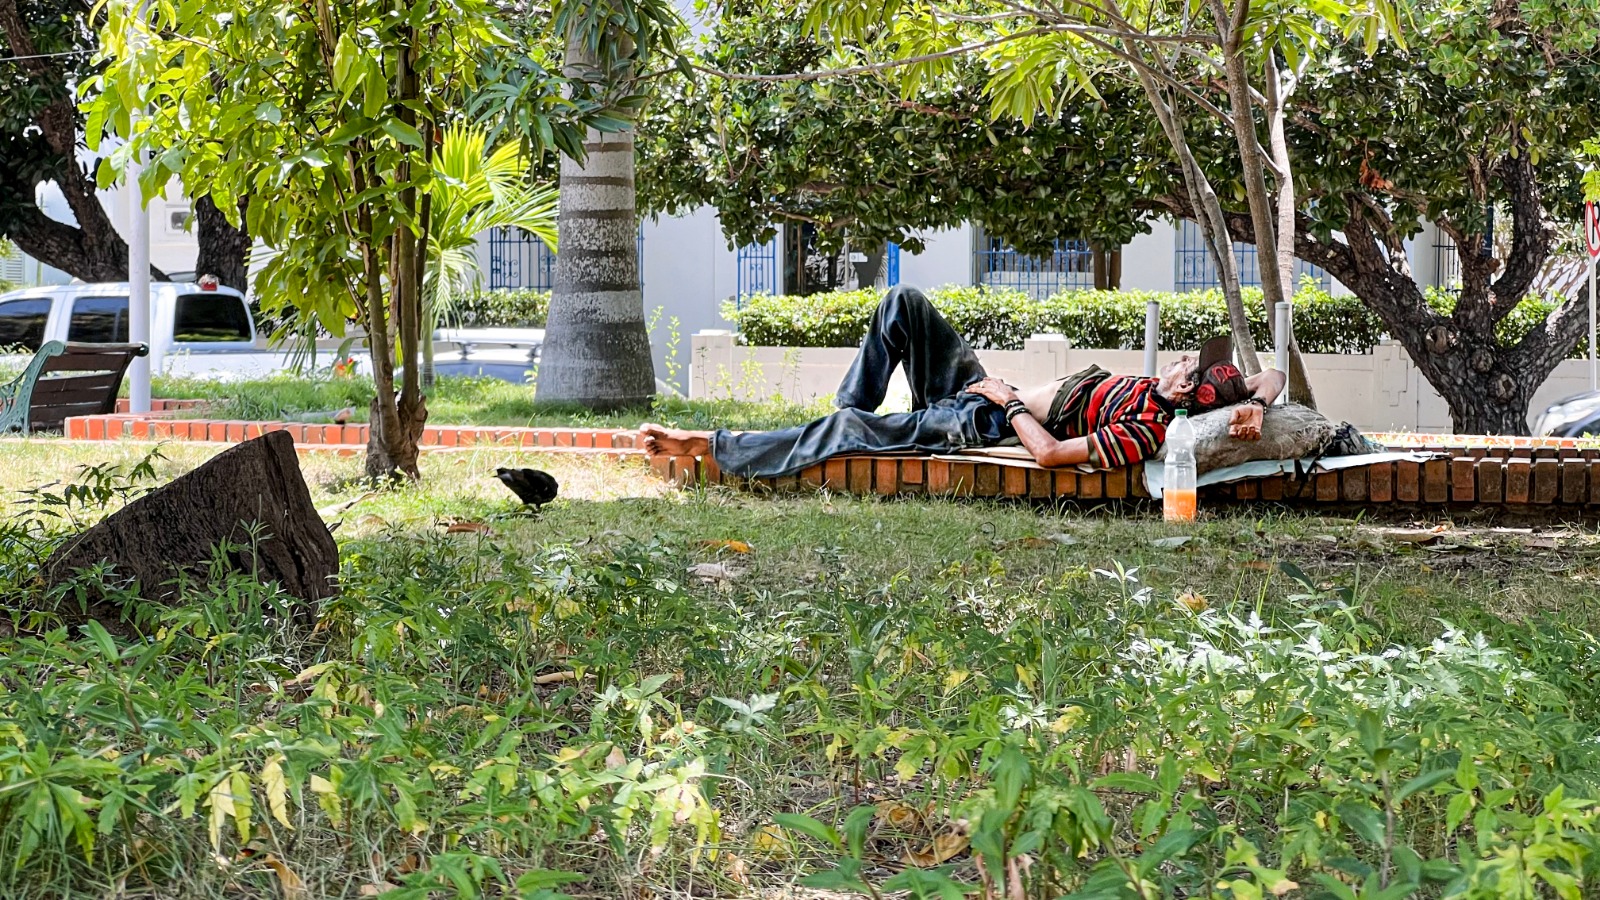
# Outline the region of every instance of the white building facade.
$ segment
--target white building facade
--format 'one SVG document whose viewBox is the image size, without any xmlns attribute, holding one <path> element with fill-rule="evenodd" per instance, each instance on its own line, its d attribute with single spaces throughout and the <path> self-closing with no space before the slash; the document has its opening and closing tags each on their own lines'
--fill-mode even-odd
<svg viewBox="0 0 1600 900">
<path fill-rule="evenodd" d="M 731 328 L 723 307 L 760 293 L 806 293 L 830 287 L 853 289 L 860 283 L 851 254 L 825 255 L 811 251 L 802 226 L 784 226 L 779 238 L 766 245 L 730 249 L 714 210 L 705 207 L 690 214 L 643 221 L 639 231 L 640 272 L 647 318 L 659 315 L 653 336 L 659 371 L 663 373 L 672 331 L 680 337 L 680 356 L 688 347 L 688 336 L 703 330 Z M 1042 297 L 1064 290 L 1094 287 L 1090 252 L 1080 241 L 1058 240 L 1056 252 L 1045 258 L 1026 258 L 970 226 L 923 234 L 924 250 L 916 255 L 891 245 L 876 262 L 872 283 L 881 288 L 904 283 L 925 288 L 954 285 L 1017 289 Z M 1121 287 L 1126 290 L 1185 291 L 1214 288 L 1218 280 L 1194 225 L 1151 220 L 1151 231 L 1134 239 L 1121 250 Z M 555 258 L 540 242 L 519 232 L 483 234 L 479 254 L 486 289 L 552 289 Z M 168 198 L 151 200 L 152 264 L 166 272 L 190 274 L 197 252 L 190 202 L 174 189 Z M 1429 228 L 1407 246 L 1413 268 L 1426 283 L 1448 285 L 1455 279 L 1453 247 Z M 16 253 L 0 260 L 0 280 L 22 285 L 68 282 L 67 274 Z M 120 186 L 102 193 L 101 200 L 123 233 L 128 234 L 134 194 Z M 74 218 L 60 193 L 50 185 L 40 190 L 39 204 L 51 217 L 70 223 Z M 1259 284 L 1256 248 L 1240 243 L 1235 250 L 1245 284 Z M 1299 271 L 1338 293 L 1345 290 L 1317 268 L 1302 263 Z"/>
</svg>

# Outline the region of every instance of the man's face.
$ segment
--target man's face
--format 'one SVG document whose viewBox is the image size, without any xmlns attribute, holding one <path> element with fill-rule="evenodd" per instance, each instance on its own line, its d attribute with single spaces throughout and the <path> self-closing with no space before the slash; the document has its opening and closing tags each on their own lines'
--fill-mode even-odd
<svg viewBox="0 0 1600 900">
<path fill-rule="evenodd" d="M 1158 373 L 1163 379 L 1172 378 L 1192 381 L 1198 366 L 1198 359 L 1185 353 L 1185 355 L 1161 368 Z"/>
<path fill-rule="evenodd" d="M 1174 402 L 1185 402 L 1196 388 L 1198 379 L 1198 358 L 1186 354 L 1175 361 L 1168 364 L 1160 369 L 1158 375 L 1159 379 L 1158 392 Z"/>
</svg>

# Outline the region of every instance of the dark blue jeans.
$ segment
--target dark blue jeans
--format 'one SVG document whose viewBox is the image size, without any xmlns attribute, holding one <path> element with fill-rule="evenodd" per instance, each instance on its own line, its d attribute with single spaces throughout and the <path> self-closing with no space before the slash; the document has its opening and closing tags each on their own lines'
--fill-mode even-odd
<svg viewBox="0 0 1600 900">
<path fill-rule="evenodd" d="M 908 452 L 940 453 L 990 444 L 1012 435 L 999 408 L 979 395 L 963 393 L 965 387 L 987 376 L 968 343 L 941 317 L 921 290 L 903 286 L 891 289 L 876 310 L 855 361 L 839 387 L 835 403 L 839 411 L 802 426 L 766 432 L 735 433 L 718 429 L 711 438 L 712 454 L 722 471 L 745 477 L 771 477 L 791 474 L 836 455 Z M 912 412 L 878 415 L 874 411 L 884 400 L 891 375 L 897 366 L 904 366 L 912 397 Z"/>
</svg>

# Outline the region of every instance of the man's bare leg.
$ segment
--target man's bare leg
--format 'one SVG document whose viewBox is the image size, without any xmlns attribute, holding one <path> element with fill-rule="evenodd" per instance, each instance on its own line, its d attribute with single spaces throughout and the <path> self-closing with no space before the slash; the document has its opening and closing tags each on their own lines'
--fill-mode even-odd
<svg viewBox="0 0 1600 900">
<path fill-rule="evenodd" d="M 704 431 L 692 431 L 667 428 L 658 424 L 646 423 L 640 427 L 639 433 L 644 449 L 649 456 L 708 456 L 711 451 L 710 441 L 711 433 Z"/>
</svg>

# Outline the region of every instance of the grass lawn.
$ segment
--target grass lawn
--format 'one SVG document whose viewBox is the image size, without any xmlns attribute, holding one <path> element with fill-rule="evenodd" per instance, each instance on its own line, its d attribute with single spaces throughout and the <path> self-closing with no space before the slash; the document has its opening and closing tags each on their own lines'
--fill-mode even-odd
<svg viewBox="0 0 1600 900">
<path fill-rule="evenodd" d="M 503 426 L 561 426 L 607 428 L 633 428 L 650 418 L 678 427 L 702 429 L 720 427 L 744 430 L 760 430 L 804 423 L 831 410 L 826 404 L 800 405 L 774 400 L 763 402 L 720 401 L 657 397 L 649 407 L 607 415 L 535 402 L 533 388 L 491 378 L 440 378 L 428 396 L 429 422 L 436 424 Z M 369 378 L 308 378 L 285 376 L 243 381 L 161 377 L 152 386 L 153 397 L 210 399 L 216 402 L 214 416 L 227 419 L 274 420 L 352 409 L 355 421 L 366 421 L 374 389 Z"/>
<path fill-rule="evenodd" d="M 372 492 L 357 480 L 360 461 L 313 455 L 302 462 L 316 503 L 338 527 L 345 587 L 307 634 L 271 612 L 284 601 L 244 578 L 195 590 L 170 611 L 127 601 L 160 621 L 141 642 L 50 624 L 72 601 L 48 597 L 29 579 L 47 536 L 27 527 L 28 489 L 74 476 L 77 465 L 135 465 L 149 447 L 37 440 L 0 442 L 1 590 L 16 599 L 0 645 L 0 830 L 0 896 L 355 897 L 814 897 L 817 890 L 944 897 L 1006 884 L 1009 897 L 1249 897 L 1554 896 L 1556 883 L 1597 891 L 1600 698 L 1600 541 L 1591 530 L 1472 529 L 1441 520 L 1414 524 L 1436 533 L 1263 509 L 1172 527 L 1150 515 L 988 503 L 671 491 L 636 464 L 476 449 L 425 456 L 423 486 Z M 491 475 L 504 464 L 541 466 L 562 481 L 562 500 L 529 518 Z M 168 444 L 153 469 L 165 481 L 202 461 L 209 451 Z M 97 519 L 104 509 L 71 505 L 64 523 Z"/>
</svg>

